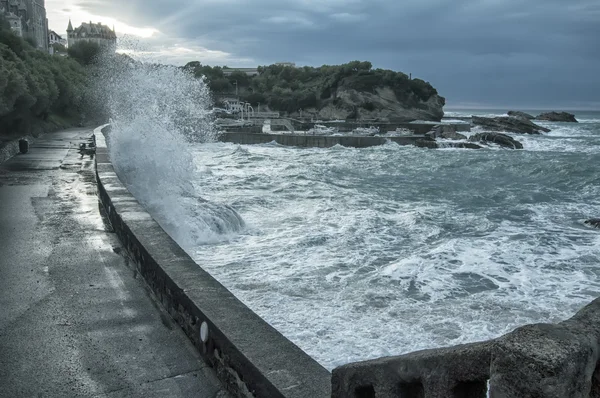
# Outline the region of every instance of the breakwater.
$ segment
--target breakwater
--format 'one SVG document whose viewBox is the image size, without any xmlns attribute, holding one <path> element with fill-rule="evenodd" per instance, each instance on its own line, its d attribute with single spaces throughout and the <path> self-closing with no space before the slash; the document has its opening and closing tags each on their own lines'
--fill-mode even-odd
<svg viewBox="0 0 600 398">
<path fill-rule="evenodd" d="M 301 121 L 292 120 L 295 130 L 306 131 L 312 128 L 317 124 L 327 127 L 337 128 L 340 132 L 349 132 L 359 128 L 364 128 L 377 127 L 381 133 L 393 132 L 399 129 L 412 131 L 415 134 L 424 134 L 431 130 L 436 125 L 441 124 L 450 126 L 459 132 L 469 132 L 471 127 L 470 123 L 458 123 L 414 122 L 409 122 L 389 123 L 362 121 L 321 121 L 317 122 L 311 121 Z"/>
<path fill-rule="evenodd" d="M 417 140 L 424 139 L 423 135 L 398 136 L 394 137 L 364 136 L 352 136 L 348 135 L 332 136 L 326 136 L 303 134 L 271 134 L 240 131 L 238 132 L 227 132 L 221 133 L 218 137 L 220 141 L 243 145 L 264 144 L 274 142 L 280 145 L 302 147 L 318 147 L 325 148 L 339 145 L 347 147 L 362 148 L 383 145 L 389 142 L 394 142 L 400 145 L 413 145 Z"/>
</svg>

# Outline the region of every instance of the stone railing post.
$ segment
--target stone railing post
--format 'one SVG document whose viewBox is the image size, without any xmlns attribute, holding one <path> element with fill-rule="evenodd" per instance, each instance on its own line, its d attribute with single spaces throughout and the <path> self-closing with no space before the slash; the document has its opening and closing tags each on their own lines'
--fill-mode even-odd
<svg viewBox="0 0 600 398">
<path fill-rule="evenodd" d="M 334 369 L 332 375 L 332 398 L 486 398 L 512 398 L 530 397 L 543 398 L 600 398 L 600 368 L 598 364 L 600 357 L 600 299 L 596 299 L 569 320 L 556 324 L 537 324 L 525 326 L 495 340 L 452 347 L 415 352 L 404 355 L 348 364 Z"/>
</svg>

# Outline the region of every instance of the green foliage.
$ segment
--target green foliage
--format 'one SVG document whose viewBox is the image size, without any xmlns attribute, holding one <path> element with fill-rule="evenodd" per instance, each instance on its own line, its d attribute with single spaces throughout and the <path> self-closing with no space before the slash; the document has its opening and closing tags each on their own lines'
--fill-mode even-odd
<svg viewBox="0 0 600 398">
<path fill-rule="evenodd" d="M 79 119 L 79 108 L 85 87 L 86 74 L 84 70 L 76 61 L 63 57 L 53 57 L 32 47 L 28 42 L 16 36 L 2 24 L 0 24 L 0 134 L 26 134 L 31 132 L 32 126 L 47 121 L 56 115 L 68 118 Z"/>
<path fill-rule="evenodd" d="M 259 103 L 268 105 L 271 109 L 291 113 L 310 108 L 318 109 L 330 102 L 339 103 L 337 95 L 339 89 L 353 89 L 360 92 L 375 92 L 379 88 L 388 87 L 393 90 L 398 100 L 416 106 L 438 93 L 430 84 L 419 79 L 410 79 L 405 73 L 372 68 L 372 63 L 364 61 L 353 61 L 342 65 L 314 67 L 302 67 L 296 68 L 279 65 L 259 66 L 257 76 L 249 76 L 237 70 L 225 77 L 221 67 L 202 66 L 200 62 L 195 61 L 187 64 L 184 68 L 191 70 L 198 77 L 205 77 L 213 93 L 232 95 L 235 91 L 235 81 L 237 81 L 240 99 L 249 102 L 255 106 Z M 362 107 L 368 110 L 375 110 L 374 103 L 365 103 Z"/>
<path fill-rule="evenodd" d="M 55 53 L 67 53 L 67 49 L 63 44 L 59 43 L 53 43 L 52 46 L 54 49 Z"/>
<path fill-rule="evenodd" d="M 94 42 L 86 41 L 79 41 L 73 45 L 68 48 L 68 56 L 76 60 L 83 65 L 89 65 L 94 64 L 97 60 L 100 54 L 101 48 L 99 44 Z"/>
</svg>

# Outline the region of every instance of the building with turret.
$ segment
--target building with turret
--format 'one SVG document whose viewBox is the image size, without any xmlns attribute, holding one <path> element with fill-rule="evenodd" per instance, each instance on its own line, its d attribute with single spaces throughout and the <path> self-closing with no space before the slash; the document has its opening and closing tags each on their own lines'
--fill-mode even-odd
<svg viewBox="0 0 600 398">
<path fill-rule="evenodd" d="M 48 24 L 46 16 L 45 4 L 45 0 L 0 0 L 0 13 L 9 23 L 13 31 L 18 35 L 35 43 L 37 48 L 44 51 L 48 51 Z"/>
<path fill-rule="evenodd" d="M 78 27 L 74 29 L 70 20 L 69 21 L 67 31 L 67 35 L 68 46 L 70 47 L 75 44 L 82 41 L 91 42 L 116 50 L 117 39 L 114 27 L 112 30 L 107 26 L 103 25 L 100 23 L 83 23 Z"/>
</svg>

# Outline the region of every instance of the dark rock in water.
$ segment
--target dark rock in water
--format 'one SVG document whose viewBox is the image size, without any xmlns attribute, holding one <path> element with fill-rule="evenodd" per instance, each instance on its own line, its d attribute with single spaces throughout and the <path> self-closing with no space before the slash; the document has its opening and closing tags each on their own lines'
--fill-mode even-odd
<svg viewBox="0 0 600 398">
<path fill-rule="evenodd" d="M 493 118 L 473 116 L 472 121 L 473 125 L 481 126 L 491 131 L 508 132 L 520 134 L 541 134 L 541 132 L 548 132 L 551 130 L 533 123 L 530 120 L 508 116 L 504 117 L 495 117 Z"/>
<path fill-rule="evenodd" d="M 524 112 L 518 111 L 508 111 L 508 115 L 512 117 L 515 117 L 530 120 L 535 119 L 535 117 L 534 116 Z"/>
<path fill-rule="evenodd" d="M 442 143 L 431 140 L 423 139 L 415 141 L 414 145 L 418 147 L 425 148 L 435 149 L 442 148 L 455 148 L 476 149 L 482 149 L 483 147 L 479 145 L 469 142 L 444 142 Z"/>
<path fill-rule="evenodd" d="M 480 149 L 484 148 L 480 145 L 470 142 L 458 142 L 456 143 L 440 143 L 441 147 L 463 148 L 466 149 Z"/>
<path fill-rule="evenodd" d="M 578 123 L 574 115 L 566 112 L 550 112 L 546 113 L 543 113 L 537 116 L 536 119 L 539 120 L 558 122 L 571 122 Z"/>
<path fill-rule="evenodd" d="M 474 135 L 469 138 L 470 141 L 475 142 L 495 143 L 503 147 L 514 149 L 523 149 L 523 146 L 520 142 L 505 134 L 499 133 L 479 133 Z"/>
<path fill-rule="evenodd" d="M 600 218 L 596 218 L 594 219 L 586 220 L 585 223 L 586 224 L 591 226 L 595 228 L 599 228 L 600 230 Z"/>
<path fill-rule="evenodd" d="M 434 127 L 429 132 L 424 135 L 427 137 L 433 139 L 440 138 L 456 140 L 464 140 L 468 138 L 461 134 L 456 132 L 456 128 L 454 126 L 446 125 L 438 125 Z"/>
</svg>

